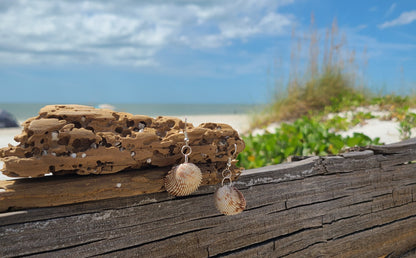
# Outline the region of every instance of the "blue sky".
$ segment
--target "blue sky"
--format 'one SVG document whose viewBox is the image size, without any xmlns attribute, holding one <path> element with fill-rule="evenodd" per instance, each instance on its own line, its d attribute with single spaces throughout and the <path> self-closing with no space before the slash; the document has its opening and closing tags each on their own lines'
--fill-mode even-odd
<svg viewBox="0 0 416 258">
<path fill-rule="evenodd" d="M 291 36 L 294 29 L 298 38 L 307 35 L 311 25 L 310 18 L 313 12 L 315 19 L 315 26 L 320 38 L 320 46 L 324 45 L 325 32 L 336 17 L 340 39 L 345 36 L 344 52 L 355 51 L 357 70 L 362 75 L 364 83 L 376 91 L 405 93 L 416 89 L 416 2 L 412 0 L 404 1 L 371 0 L 367 1 L 291 0 L 201 1 L 197 0 L 155 1 L 93 1 L 1 0 L 0 8 L 0 102 L 85 103 L 244 103 L 250 104 L 267 102 L 273 93 L 274 81 L 286 81 L 289 77 L 291 64 L 290 53 L 296 43 Z M 297 54 L 300 64 L 307 58 L 307 42 Z"/>
</svg>

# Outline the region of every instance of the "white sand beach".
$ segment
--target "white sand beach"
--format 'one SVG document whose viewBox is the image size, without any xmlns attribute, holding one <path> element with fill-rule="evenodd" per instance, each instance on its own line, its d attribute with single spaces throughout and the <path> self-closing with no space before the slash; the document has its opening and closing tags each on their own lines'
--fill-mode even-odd
<svg viewBox="0 0 416 258">
<path fill-rule="evenodd" d="M 231 126 L 241 134 L 245 133 L 249 130 L 250 126 L 250 117 L 249 115 L 237 114 L 226 114 L 224 115 L 195 115 L 187 116 L 187 120 L 195 126 L 197 126 L 200 124 L 209 122 L 218 123 L 222 123 L 227 124 Z"/>
<path fill-rule="evenodd" d="M 14 136 L 15 136 L 21 133 L 22 129 L 20 127 L 18 128 L 6 128 L 0 129 L 0 148 L 6 147 L 9 144 L 15 145 L 18 144 L 15 140 L 14 142 Z"/>
<path fill-rule="evenodd" d="M 341 117 L 345 117 L 351 119 L 354 113 L 355 112 L 370 112 L 375 118 L 370 119 L 363 121 L 359 124 L 345 131 L 337 132 L 345 137 L 346 136 L 352 136 L 355 132 L 359 133 L 363 133 L 371 138 L 379 137 L 381 143 L 388 144 L 397 142 L 401 141 L 399 127 L 400 129 L 400 123 L 395 120 L 386 120 L 382 118 L 389 116 L 389 111 L 380 111 L 376 109 L 372 108 L 363 107 L 359 107 L 354 111 L 350 111 L 333 114 L 329 114 L 328 117 L 332 117 L 337 115 Z M 275 130 L 279 128 L 279 123 L 272 123 L 264 129 L 254 129 L 252 132 L 253 135 L 259 134 L 263 134 L 266 132 L 275 132 Z M 411 133 L 412 137 L 416 137 L 416 128 L 412 128 Z M 416 113 L 416 109 L 411 109 L 409 112 Z"/>
<path fill-rule="evenodd" d="M 21 129 L 20 127 L 18 128 L 4 128 L 0 129 L 0 148 L 7 147 L 8 145 L 9 144 L 14 145 L 14 146 L 18 144 L 15 140 L 14 142 L 14 136 L 19 134 L 21 133 Z M 0 173 L 0 180 L 2 180 L 13 179 Z M 3 162 L 0 161 L 0 170 L 3 166 Z"/>
</svg>

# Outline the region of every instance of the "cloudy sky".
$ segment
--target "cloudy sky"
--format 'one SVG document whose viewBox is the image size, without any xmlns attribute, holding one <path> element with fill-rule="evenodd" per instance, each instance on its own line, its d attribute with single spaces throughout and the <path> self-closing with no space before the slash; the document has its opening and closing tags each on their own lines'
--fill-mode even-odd
<svg viewBox="0 0 416 258">
<path fill-rule="evenodd" d="M 296 30 L 296 35 L 305 35 L 310 28 L 310 16 L 314 13 L 316 27 L 322 45 L 326 30 L 336 17 L 340 35 L 344 35 L 347 48 L 355 53 L 360 72 L 364 75 L 366 84 L 376 90 L 387 92 L 405 92 L 416 88 L 416 2 L 412 0 L 392 1 L 371 0 L 367 1 L 287 0 L 205 1 L 201 0 L 149 1 L 127 0 L 114 1 L 42 0 L 0 0 L 0 102 L 90 103 L 262 103 L 269 100 L 275 80 L 283 81 L 288 78 L 290 71 L 290 54 L 293 47 L 292 32 Z M 303 50 L 299 50 L 298 55 L 302 61 Z"/>
</svg>

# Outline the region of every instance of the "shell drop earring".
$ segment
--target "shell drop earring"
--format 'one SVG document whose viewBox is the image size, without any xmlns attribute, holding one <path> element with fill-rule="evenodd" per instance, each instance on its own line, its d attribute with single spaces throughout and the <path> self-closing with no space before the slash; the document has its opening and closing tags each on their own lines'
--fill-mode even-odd
<svg viewBox="0 0 416 258">
<path fill-rule="evenodd" d="M 235 187 L 232 184 L 231 176 L 232 176 L 231 169 L 230 171 L 232 158 L 231 155 L 228 159 L 227 166 L 222 172 L 223 180 L 222 178 L 221 187 L 217 189 L 214 195 L 215 206 L 222 214 L 227 215 L 233 215 L 241 213 L 246 207 L 246 202 L 244 197 L 242 193 Z M 237 154 L 237 146 L 238 145 L 234 144 L 235 150 L 233 155 Z M 229 181 L 229 184 L 224 184 L 225 179 Z"/>
<path fill-rule="evenodd" d="M 187 133 L 187 119 L 185 118 L 184 138 L 185 144 L 181 149 L 181 152 L 184 157 L 184 163 L 174 166 L 168 173 L 165 178 L 164 182 L 166 191 L 170 194 L 174 196 L 185 196 L 190 194 L 197 190 L 201 183 L 202 179 L 202 174 L 200 169 L 194 164 L 188 162 L 188 156 L 192 153 L 192 149 L 189 145 L 189 139 Z"/>
</svg>

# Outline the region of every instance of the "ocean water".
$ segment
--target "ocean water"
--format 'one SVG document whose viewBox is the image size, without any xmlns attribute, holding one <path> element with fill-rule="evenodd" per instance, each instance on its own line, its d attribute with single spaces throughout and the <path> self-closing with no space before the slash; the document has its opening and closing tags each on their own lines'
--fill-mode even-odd
<svg viewBox="0 0 416 258">
<path fill-rule="evenodd" d="M 152 117 L 163 116 L 177 116 L 219 114 L 247 114 L 255 112 L 257 109 L 261 108 L 261 105 L 243 104 L 133 104 L 109 103 L 105 105 L 113 105 L 115 111 L 124 112 L 140 115 L 147 115 Z M 19 121 L 23 121 L 31 117 L 37 116 L 40 109 L 49 104 L 39 103 L 0 103 L 0 108 L 8 111 Z M 84 105 L 98 107 L 103 104 L 93 103 L 81 103 Z"/>
</svg>

